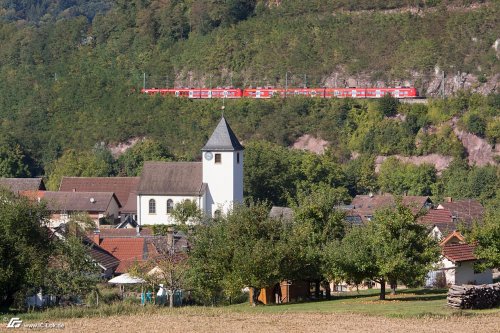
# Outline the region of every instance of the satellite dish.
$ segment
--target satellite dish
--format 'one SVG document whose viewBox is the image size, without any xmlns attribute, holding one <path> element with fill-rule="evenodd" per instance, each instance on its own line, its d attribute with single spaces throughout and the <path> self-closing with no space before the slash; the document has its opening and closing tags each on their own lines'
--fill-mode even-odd
<svg viewBox="0 0 500 333">
<path fill-rule="evenodd" d="M 91 197 L 90 200 L 91 203 L 95 203 L 96 202 L 95 198 Z"/>
</svg>

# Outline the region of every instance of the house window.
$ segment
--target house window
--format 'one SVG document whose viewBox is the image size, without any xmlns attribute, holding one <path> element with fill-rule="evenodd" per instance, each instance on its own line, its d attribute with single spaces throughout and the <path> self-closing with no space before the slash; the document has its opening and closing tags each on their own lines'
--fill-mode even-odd
<svg viewBox="0 0 500 333">
<path fill-rule="evenodd" d="M 221 163 L 221 154 L 219 153 L 220 154 L 215 154 L 215 163 Z"/>
<path fill-rule="evenodd" d="M 240 162 L 240 154 L 238 151 L 236 156 L 237 162 L 238 165 Z"/>
<path fill-rule="evenodd" d="M 170 214 L 172 211 L 174 206 L 173 201 L 172 199 L 168 199 L 167 202 L 167 214 Z"/>
<path fill-rule="evenodd" d="M 156 203 L 154 199 L 150 199 L 149 202 L 149 214 L 156 214 Z"/>
</svg>

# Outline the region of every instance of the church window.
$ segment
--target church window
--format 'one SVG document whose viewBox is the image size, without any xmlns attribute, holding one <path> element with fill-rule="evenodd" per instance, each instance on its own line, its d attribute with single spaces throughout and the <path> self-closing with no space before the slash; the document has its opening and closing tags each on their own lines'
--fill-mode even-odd
<svg viewBox="0 0 500 333">
<path fill-rule="evenodd" d="M 172 212 L 174 205 L 173 206 L 173 201 L 172 199 L 168 199 L 167 202 L 167 214 L 170 214 Z"/>
<path fill-rule="evenodd" d="M 215 154 L 215 163 L 221 163 L 221 154 Z"/>
<path fill-rule="evenodd" d="M 238 151 L 236 156 L 237 162 L 238 165 L 240 162 L 240 154 Z"/>
<path fill-rule="evenodd" d="M 149 202 L 149 214 L 156 214 L 156 203 L 154 199 L 150 199 Z"/>
</svg>

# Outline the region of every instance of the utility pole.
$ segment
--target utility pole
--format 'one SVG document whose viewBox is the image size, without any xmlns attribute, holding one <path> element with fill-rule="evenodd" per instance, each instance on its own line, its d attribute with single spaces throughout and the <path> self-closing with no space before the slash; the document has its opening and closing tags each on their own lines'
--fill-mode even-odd
<svg viewBox="0 0 500 333">
<path fill-rule="evenodd" d="M 307 88 L 307 76 L 308 75 L 304 74 L 304 88 Z"/>
<path fill-rule="evenodd" d="M 144 71 L 143 76 L 143 88 L 146 89 L 146 74 Z"/>
<path fill-rule="evenodd" d="M 285 80 L 285 98 L 287 97 L 288 81 L 288 71 L 286 71 Z"/>
<path fill-rule="evenodd" d="M 443 69 L 442 71 L 442 97 L 444 100 L 445 96 L 445 73 Z"/>
<path fill-rule="evenodd" d="M 58 80 L 57 73 L 54 73 L 54 80 L 57 81 Z"/>
</svg>

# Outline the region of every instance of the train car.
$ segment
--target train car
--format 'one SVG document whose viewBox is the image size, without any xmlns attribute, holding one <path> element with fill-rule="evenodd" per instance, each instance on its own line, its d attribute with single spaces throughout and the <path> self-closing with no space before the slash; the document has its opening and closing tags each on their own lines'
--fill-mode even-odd
<svg viewBox="0 0 500 333">
<path fill-rule="evenodd" d="M 325 98 L 365 98 L 366 96 L 366 89 L 362 88 L 328 88 L 326 89 L 325 90 Z"/>
<path fill-rule="evenodd" d="M 380 98 L 387 94 L 389 94 L 396 98 L 414 98 L 418 97 L 418 93 L 416 88 L 410 87 L 403 87 L 399 88 L 366 88 L 366 98 Z"/>
<path fill-rule="evenodd" d="M 286 96 L 302 96 L 313 97 L 324 98 L 325 96 L 325 88 L 288 88 L 286 91 Z"/>
<path fill-rule="evenodd" d="M 199 99 L 200 98 L 208 98 L 206 99 L 215 98 L 221 98 L 234 99 L 241 98 L 243 95 L 243 90 L 239 88 L 235 88 L 229 87 L 227 88 L 217 88 L 209 89 L 205 88 L 199 89 L 200 95 Z"/>
<path fill-rule="evenodd" d="M 243 91 L 243 97 L 261 99 L 268 99 L 273 97 L 276 96 L 284 97 L 285 91 L 286 90 L 281 88 L 263 87 L 259 87 L 255 88 L 251 88 L 245 89 Z"/>
</svg>

